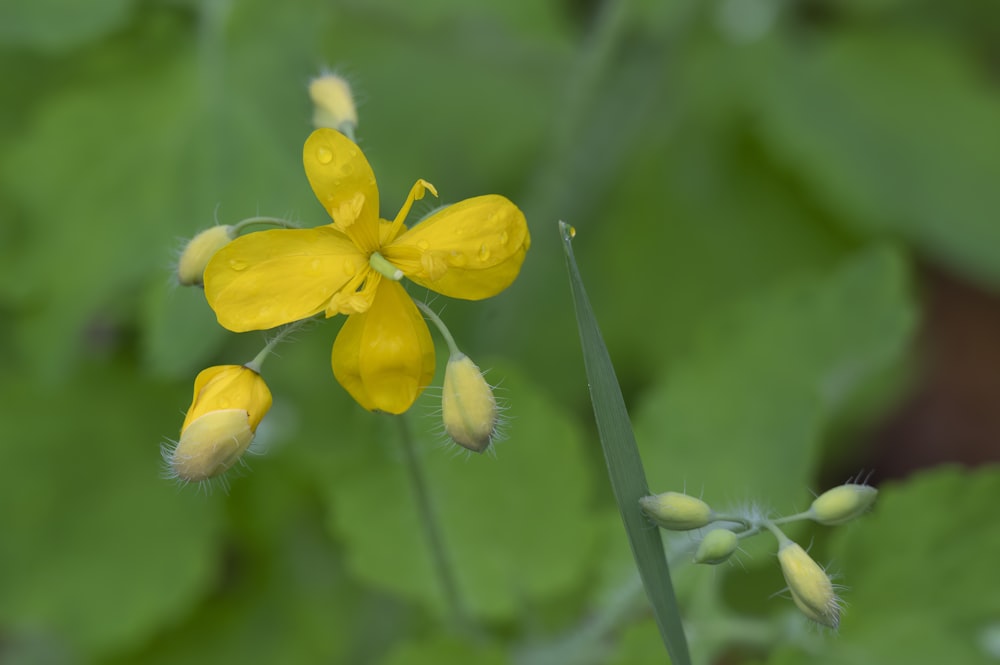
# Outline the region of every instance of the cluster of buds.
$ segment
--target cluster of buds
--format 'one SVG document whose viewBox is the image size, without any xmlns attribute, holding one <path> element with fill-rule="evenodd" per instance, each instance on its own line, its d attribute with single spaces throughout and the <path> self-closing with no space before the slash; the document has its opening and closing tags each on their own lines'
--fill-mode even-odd
<svg viewBox="0 0 1000 665">
<path fill-rule="evenodd" d="M 643 512 L 659 527 L 673 531 L 692 531 L 716 525 L 701 537 L 694 555 L 694 563 L 714 565 L 728 561 L 739 548 L 739 541 L 765 531 L 771 532 L 778 541 L 777 558 L 790 595 L 797 608 L 813 622 L 835 629 L 839 626 L 841 604 L 829 575 L 801 546 L 791 540 L 779 529 L 779 525 L 801 520 L 810 520 L 823 525 L 839 525 L 859 517 L 871 507 L 877 497 L 877 489 L 864 484 L 848 483 L 824 492 L 814 500 L 808 510 L 794 515 L 772 519 L 753 514 L 732 514 L 716 512 L 703 500 L 676 492 L 668 492 L 641 498 L 639 502 Z"/>
</svg>

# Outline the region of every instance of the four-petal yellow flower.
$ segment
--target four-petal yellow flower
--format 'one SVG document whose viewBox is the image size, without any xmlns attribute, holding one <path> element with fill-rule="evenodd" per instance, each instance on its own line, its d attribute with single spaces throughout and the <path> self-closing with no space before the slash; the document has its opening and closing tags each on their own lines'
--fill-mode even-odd
<svg viewBox="0 0 1000 665">
<path fill-rule="evenodd" d="M 204 273 L 205 294 L 221 325 L 236 332 L 267 329 L 322 313 L 329 317 L 342 313 L 350 315 L 333 345 L 332 362 L 335 377 L 363 408 L 398 414 L 407 410 L 432 379 L 434 371 L 434 348 L 428 328 L 415 304 L 398 281 L 402 276 L 449 297 L 476 300 L 495 295 L 514 282 L 531 242 L 523 212 L 499 194 L 474 197 L 437 211 L 409 230 L 403 223 L 413 203 L 434 187 L 419 179 L 393 221 L 379 219 L 379 194 L 372 169 L 360 149 L 352 141 L 332 128 L 313 131 L 304 146 L 304 167 L 314 193 L 333 219 L 333 224 L 309 229 L 279 229 L 248 234 L 226 245 L 210 261 Z"/>
</svg>

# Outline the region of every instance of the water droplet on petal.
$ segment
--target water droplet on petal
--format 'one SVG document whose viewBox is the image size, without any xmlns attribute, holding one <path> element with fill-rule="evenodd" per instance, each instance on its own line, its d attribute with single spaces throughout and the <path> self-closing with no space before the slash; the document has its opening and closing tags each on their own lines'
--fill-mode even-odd
<svg viewBox="0 0 1000 665">
<path fill-rule="evenodd" d="M 322 164 L 329 164 L 333 159 L 333 154 L 331 150 L 325 147 L 318 147 L 316 154 L 317 160 Z"/>
<path fill-rule="evenodd" d="M 425 240 L 419 240 L 416 244 L 418 249 L 422 251 L 427 251 L 429 247 L 429 242 Z"/>
<path fill-rule="evenodd" d="M 500 238 L 500 244 L 506 246 L 509 240 L 509 234 L 505 231 L 501 233 Z"/>
<path fill-rule="evenodd" d="M 241 259 L 237 259 L 233 258 L 235 259 L 230 259 L 229 264 L 230 268 L 235 271 L 240 271 L 244 270 L 248 267 L 248 263 Z"/>
<path fill-rule="evenodd" d="M 490 250 L 485 243 L 481 245 L 478 255 L 478 258 L 482 261 L 488 260 L 491 254 Z"/>
</svg>

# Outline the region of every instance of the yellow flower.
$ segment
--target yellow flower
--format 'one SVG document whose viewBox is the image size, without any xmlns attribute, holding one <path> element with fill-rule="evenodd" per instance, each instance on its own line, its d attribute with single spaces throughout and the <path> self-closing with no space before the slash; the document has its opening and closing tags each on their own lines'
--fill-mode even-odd
<svg viewBox="0 0 1000 665">
<path fill-rule="evenodd" d="M 201 481 L 222 474 L 234 465 L 246 451 L 253 439 L 258 425 L 270 408 L 272 401 L 271 393 L 259 373 L 244 366 L 226 365 L 206 368 L 196 377 L 193 399 L 182 426 L 180 440 L 166 457 L 172 474 L 185 481 Z"/>
<path fill-rule="evenodd" d="M 238 238 L 217 252 L 205 270 L 205 294 L 221 325 L 235 332 L 266 329 L 323 313 L 328 317 L 343 313 L 350 315 L 333 346 L 332 363 L 335 377 L 364 408 L 398 414 L 406 411 L 434 376 L 434 349 L 429 331 L 415 304 L 397 280 L 403 276 L 445 296 L 474 300 L 493 296 L 511 284 L 518 274 L 531 240 L 523 213 L 503 196 L 489 195 L 471 198 L 437 211 L 408 231 L 403 222 L 413 203 L 434 187 L 419 179 L 395 219 L 390 222 L 379 218 L 379 194 L 372 169 L 360 149 L 348 138 L 330 128 L 314 130 L 304 145 L 304 168 L 314 192 L 334 223 L 310 229 L 283 229 L 258 232 Z"/>
</svg>

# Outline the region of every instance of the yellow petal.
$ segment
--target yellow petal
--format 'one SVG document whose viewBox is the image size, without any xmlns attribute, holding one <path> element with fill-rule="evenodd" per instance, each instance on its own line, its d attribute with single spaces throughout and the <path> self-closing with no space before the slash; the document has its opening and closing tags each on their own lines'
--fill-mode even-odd
<svg viewBox="0 0 1000 665">
<path fill-rule="evenodd" d="M 312 316 L 323 311 L 334 294 L 360 271 L 367 268 L 367 259 L 346 236 L 330 226 L 309 229 L 282 229 L 257 232 L 236 239 L 217 252 L 209 263 L 204 273 L 206 297 L 222 326 L 237 332 L 266 329 Z"/>
<path fill-rule="evenodd" d="M 255 431 L 258 425 L 271 406 L 272 396 L 262 377 L 255 371 L 241 365 L 222 365 L 208 368 L 199 373 L 195 381 L 192 403 L 187 412 L 181 431 L 182 435 L 191 423 L 207 413 L 222 410 L 240 409 L 247 412 L 251 431 Z"/>
<path fill-rule="evenodd" d="M 332 362 L 335 377 L 359 404 L 369 410 L 400 414 L 409 409 L 422 391 L 432 380 L 434 372 L 434 346 L 427 326 L 409 295 L 398 282 L 382 279 L 368 312 L 351 315 L 345 323 L 333 345 Z"/>
<path fill-rule="evenodd" d="M 488 195 L 468 199 L 435 213 L 400 236 L 382 251 L 385 258 L 398 267 L 413 281 L 441 294 L 457 298 L 476 300 L 495 295 L 511 284 L 519 272 L 530 243 L 530 237 L 524 215 L 511 201 L 499 195 Z"/>
<path fill-rule="evenodd" d="M 365 156 L 357 145 L 341 133 L 329 128 L 321 128 L 314 131 L 306 140 L 303 151 L 303 160 L 307 177 L 317 198 L 334 220 L 335 227 L 350 236 L 361 251 L 368 253 L 378 250 L 379 196 L 374 174 Z"/>
</svg>

